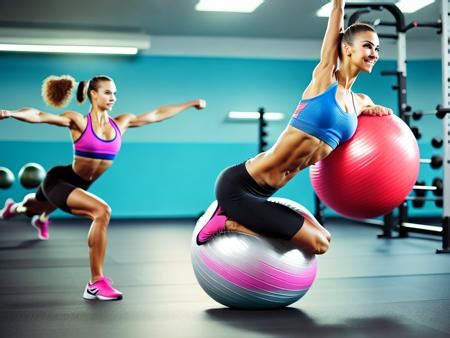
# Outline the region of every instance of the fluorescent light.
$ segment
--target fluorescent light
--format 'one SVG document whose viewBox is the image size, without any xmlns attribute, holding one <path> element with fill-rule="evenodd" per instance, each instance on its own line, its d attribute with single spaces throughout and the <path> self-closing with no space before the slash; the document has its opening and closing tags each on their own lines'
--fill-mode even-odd
<svg viewBox="0 0 450 338">
<path fill-rule="evenodd" d="M 407 13 L 413 13 L 435 2 L 435 0 L 402 0 L 396 3 L 397 6 L 402 12 Z"/>
<path fill-rule="evenodd" d="M 318 11 L 317 9 L 316 15 L 319 17 L 329 17 L 331 13 L 332 9 L 332 2 L 329 2 L 321 7 Z M 346 2 L 348 3 L 355 2 L 360 2 L 360 0 L 347 0 Z"/>
<path fill-rule="evenodd" d="M 317 16 L 320 17 L 329 17 L 331 13 L 332 7 L 332 3 L 330 2 L 321 7 L 316 13 Z"/>
<path fill-rule="evenodd" d="M 248 13 L 252 12 L 264 2 L 264 0 L 200 0 L 195 7 L 196 11 L 208 11 L 231 12 L 235 12 Z"/>
<path fill-rule="evenodd" d="M 127 32 L 93 31 L 40 29 L 19 28 L 0 28 L 0 51 L 37 52 L 64 53 L 112 54 L 122 54 L 129 55 L 135 54 L 140 50 L 150 48 L 150 38 L 147 34 Z"/>
<path fill-rule="evenodd" d="M 259 112 L 242 112 L 232 111 L 228 113 L 228 118 L 232 120 L 258 120 L 260 115 Z M 279 121 L 284 119 L 284 114 L 279 112 L 265 112 L 264 115 L 264 120 L 271 121 Z"/>
<path fill-rule="evenodd" d="M 106 47 L 84 46 L 76 46 L 54 45 L 33 45 L 11 44 L 0 44 L 0 51 L 25 52 L 57 53 L 70 53 L 93 54 L 113 54 L 132 55 L 137 54 L 138 50 L 137 48 L 129 47 Z"/>
</svg>

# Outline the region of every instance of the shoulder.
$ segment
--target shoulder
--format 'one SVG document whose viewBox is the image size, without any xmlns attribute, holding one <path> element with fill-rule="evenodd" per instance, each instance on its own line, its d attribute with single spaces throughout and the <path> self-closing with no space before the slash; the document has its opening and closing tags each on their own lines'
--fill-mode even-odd
<svg viewBox="0 0 450 338">
<path fill-rule="evenodd" d="M 124 113 L 111 118 L 117 123 L 123 121 L 128 121 L 133 118 L 135 117 L 135 115 L 130 113 Z"/>
<path fill-rule="evenodd" d="M 369 96 L 363 93 L 354 93 L 358 100 L 360 101 L 361 105 L 365 106 L 369 105 L 373 105 L 373 102 Z"/>
<path fill-rule="evenodd" d="M 111 118 L 113 119 L 113 120 L 121 130 L 122 134 L 130 125 L 130 123 L 137 117 L 133 114 L 129 113 L 124 113 Z"/>
<path fill-rule="evenodd" d="M 121 126 L 128 125 L 130 121 L 131 121 L 136 117 L 134 114 L 128 113 L 124 113 L 111 118 L 115 121 L 115 123 Z"/>
<path fill-rule="evenodd" d="M 78 112 L 74 111 L 67 111 L 61 114 L 61 115 L 72 120 L 77 120 L 86 118 L 85 117 L 85 116 Z"/>
<path fill-rule="evenodd" d="M 314 97 L 322 93 L 329 88 L 332 84 L 336 82 L 336 79 L 334 75 L 335 68 L 330 66 L 323 65 L 319 63 L 313 73 L 312 79 L 311 81 L 303 93 L 302 98 L 305 99 L 309 98 Z M 329 69 L 326 68 L 329 67 Z"/>
<path fill-rule="evenodd" d="M 67 111 L 63 113 L 60 115 L 70 120 L 70 126 L 82 130 L 86 127 L 87 119 L 84 115 L 78 112 L 74 111 Z"/>
</svg>

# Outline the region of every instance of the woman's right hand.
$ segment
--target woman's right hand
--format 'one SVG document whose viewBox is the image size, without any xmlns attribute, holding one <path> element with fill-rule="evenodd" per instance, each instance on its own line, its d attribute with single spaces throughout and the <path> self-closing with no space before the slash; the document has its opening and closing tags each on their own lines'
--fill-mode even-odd
<svg viewBox="0 0 450 338">
<path fill-rule="evenodd" d="M 2 110 L 4 109 L 0 110 L 0 120 L 5 119 L 11 117 L 12 113 L 11 115 L 11 111 L 7 110 Z"/>
</svg>

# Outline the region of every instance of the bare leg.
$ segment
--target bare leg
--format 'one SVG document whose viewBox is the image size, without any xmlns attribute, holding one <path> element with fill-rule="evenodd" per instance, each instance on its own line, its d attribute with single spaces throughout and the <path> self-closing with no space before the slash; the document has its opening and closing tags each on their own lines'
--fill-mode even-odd
<svg viewBox="0 0 450 338">
<path fill-rule="evenodd" d="M 40 221 L 44 223 L 47 222 L 50 213 L 51 213 L 57 208 L 47 201 L 39 201 L 35 198 L 36 194 L 32 193 L 26 195 L 21 202 L 15 203 L 11 206 L 9 210 L 9 214 L 8 218 L 17 215 L 24 214 L 30 217 L 37 215 L 39 216 Z"/>
<path fill-rule="evenodd" d="M 330 233 L 324 228 L 314 219 L 305 218 L 304 224 L 301 228 L 293 237 L 290 241 L 291 242 L 298 247 L 305 250 L 310 253 L 317 254 L 323 254 L 328 250 L 331 237 Z M 226 222 L 225 230 L 232 231 L 255 235 L 256 233 L 241 224 L 229 219 Z"/>
<path fill-rule="evenodd" d="M 311 225 L 322 233 L 328 241 L 329 243 L 331 240 L 331 235 L 328 230 L 321 225 L 315 218 L 305 217 L 305 221 L 307 220 Z"/>
<path fill-rule="evenodd" d="M 229 219 L 226 221 L 225 228 L 226 231 L 239 232 L 251 235 L 257 235 L 257 233 L 240 224 L 237 222 L 230 219 Z"/>
<path fill-rule="evenodd" d="M 303 226 L 300 229 L 293 237 L 290 241 L 294 243 L 297 246 L 304 249 L 309 252 L 319 255 L 320 254 L 324 254 L 329 248 L 331 237 L 328 231 L 322 227 L 323 229 L 318 228 L 316 224 L 312 223 L 309 219 L 305 219 Z"/>
<path fill-rule="evenodd" d="M 69 194 L 66 204 L 74 215 L 86 217 L 92 220 L 92 223 L 88 235 L 88 240 L 91 274 L 91 281 L 95 282 L 103 276 L 103 267 L 107 243 L 107 229 L 110 221 L 111 209 L 103 200 L 92 194 L 81 189 L 77 188 Z"/>
<path fill-rule="evenodd" d="M 47 201 L 40 201 L 35 198 L 35 194 L 31 193 L 26 195 L 22 201 L 14 204 L 12 208 L 12 212 L 19 214 L 25 214 L 30 217 L 34 215 L 45 215 L 47 216 L 57 208 Z"/>
</svg>

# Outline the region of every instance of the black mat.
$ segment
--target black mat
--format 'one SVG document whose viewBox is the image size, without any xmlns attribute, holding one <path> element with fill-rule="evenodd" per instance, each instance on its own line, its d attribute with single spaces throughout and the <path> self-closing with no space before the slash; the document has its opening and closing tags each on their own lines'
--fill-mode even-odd
<svg viewBox="0 0 450 338">
<path fill-rule="evenodd" d="M 378 229 L 344 221 L 335 221 L 327 225 L 333 236 L 331 251 L 319 258 L 319 274 L 312 288 L 305 297 L 287 309 L 268 311 L 240 311 L 227 309 L 210 299 L 197 284 L 190 264 L 190 239 L 193 221 L 113 221 L 110 227 L 105 273 L 114 279 L 115 286 L 126 294 L 122 302 L 88 302 L 80 298 L 89 276 L 87 247 L 86 240 L 89 223 L 83 220 L 56 220 L 51 227 L 51 240 L 44 242 L 35 239 L 35 230 L 23 219 L 0 222 L 0 337 L 159 337 L 398 337 L 450 337 L 450 255 L 437 255 L 433 252 L 441 245 L 438 240 L 414 238 L 390 241 L 377 239 Z"/>
</svg>

